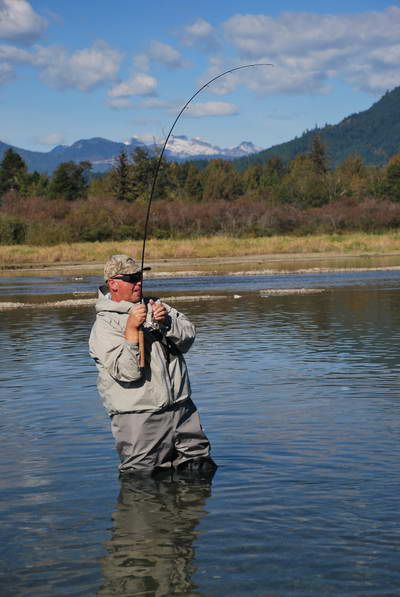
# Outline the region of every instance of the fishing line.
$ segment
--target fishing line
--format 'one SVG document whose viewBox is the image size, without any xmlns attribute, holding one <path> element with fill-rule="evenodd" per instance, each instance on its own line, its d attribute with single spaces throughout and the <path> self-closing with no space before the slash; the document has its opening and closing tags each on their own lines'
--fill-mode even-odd
<svg viewBox="0 0 400 597">
<path fill-rule="evenodd" d="M 273 66 L 273 64 L 265 63 L 256 63 L 254 64 L 250 64 L 244 65 L 230 69 L 214 77 L 207 82 L 194 93 L 182 108 L 176 117 L 169 131 L 161 150 L 157 163 L 152 183 L 147 209 L 144 229 L 141 262 L 141 271 L 143 272 L 144 265 L 145 251 L 148 229 L 151 206 L 158 176 L 165 150 L 173 130 L 179 119 L 194 98 L 203 90 L 211 84 L 211 83 L 224 76 L 235 71 L 247 68 L 261 66 Z M 143 285 L 142 283 L 141 292 L 141 299 L 142 301 Z"/>
</svg>

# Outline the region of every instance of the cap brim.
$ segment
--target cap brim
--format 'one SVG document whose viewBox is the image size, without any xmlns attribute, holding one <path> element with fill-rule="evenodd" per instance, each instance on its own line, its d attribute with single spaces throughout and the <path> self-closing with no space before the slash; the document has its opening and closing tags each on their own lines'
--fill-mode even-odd
<svg viewBox="0 0 400 597">
<path fill-rule="evenodd" d="M 142 267 L 144 268 L 140 271 L 147 271 L 153 269 L 151 267 L 147 266 L 148 267 Z"/>
</svg>

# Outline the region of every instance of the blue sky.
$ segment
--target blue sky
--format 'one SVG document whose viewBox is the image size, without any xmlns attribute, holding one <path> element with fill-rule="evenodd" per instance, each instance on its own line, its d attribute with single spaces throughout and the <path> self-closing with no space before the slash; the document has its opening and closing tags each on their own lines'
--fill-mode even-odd
<svg viewBox="0 0 400 597">
<path fill-rule="evenodd" d="M 159 140 L 167 133 L 182 105 L 207 80 L 228 69 L 250 63 L 268 62 L 275 66 L 244 69 L 219 79 L 199 95 L 175 127 L 174 134 L 201 138 L 220 147 L 233 147 L 245 139 L 263 148 L 288 140 L 317 125 L 334 124 L 351 113 L 366 109 L 386 91 L 400 85 L 400 1 L 370 0 L 326 1 L 322 0 L 271 2 L 267 0 L 226 1 L 150 0 L 0 0 L 0 101 L 1 119 L 0 140 L 24 148 L 47 151 L 59 143 L 70 144 L 79 139 L 99 136 L 123 142 L 134 136 L 147 140 Z"/>
</svg>

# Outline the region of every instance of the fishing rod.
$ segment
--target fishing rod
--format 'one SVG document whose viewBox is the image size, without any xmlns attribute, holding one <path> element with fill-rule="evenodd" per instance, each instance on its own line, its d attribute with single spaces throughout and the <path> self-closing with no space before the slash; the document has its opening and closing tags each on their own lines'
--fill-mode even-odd
<svg viewBox="0 0 400 597">
<path fill-rule="evenodd" d="M 227 70 L 212 78 L 198 89 L 183 106 L 177 115 L 167 135 L 159 155 L 152 183 L 147 209 L 144 229 L 142 250 L 141 257 L 141 262 L 142 282 L 140 294 L 140 302 L 143 302 L 143 273 L 145 253 L 148 229 L 151 207 L 157 180 L 163 157 L 167 144 L 178 121 L 183 113 L 187 108 L 194 98 L 213 82 L 222 77 L 235 71 L 247 68 L 262 66 L 273 66 L 273 64 L 267 63 L 254 63 L 240 66 Z M 143 328 L 139 332 L 140 366 L 144 368 L 144 343 Z"/>
</svg>

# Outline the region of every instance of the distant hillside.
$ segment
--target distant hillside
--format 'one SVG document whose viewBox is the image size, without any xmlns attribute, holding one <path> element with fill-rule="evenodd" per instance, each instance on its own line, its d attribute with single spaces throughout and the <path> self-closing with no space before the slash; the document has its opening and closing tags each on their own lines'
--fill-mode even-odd
<svg viewBox="0 0 400 597">
<path fill-rule="evenodd" d="M 96 136 L 95 138 L 78 140 L 70 146 L 60 145 L 47 152 L 30 151 L 0 142 L 0 160 L 7 148 L 11 147 L 25 160 L 29 171 L 36 171 L 51 174 L 61 162 L 75 161 L 73 162 L 88 161 L 92 162 L 93 172 L 97 173 L 109 170 L 113 165 L 115 159 L 121 150 L 131 153 L 137 146 L 155 152 L 154 144 L 146 145 L 137 138 L 133 138 L 128 142 L 116 142 Z M 261 150 L 261 148 L 254 145 L 250 142 L 244 141 L 236 147 L 222 148 L 210 144 L 200 139 L 189 139 L 185 136 L 171 136 L 165 154 L 165 158 L 176 161 L 195 160 L 221 158 L 233 160 L 238 157 L 246 156 Z"/>
<path fill-rule="evenodd" d="M 309 131 L 291 141 L 263 150 L 249 142 L 243 142 L 236 147 L 222 149 L 199 139 L 189 139 L 184 136 L 171 137 L 165 155 L 167 159 L 178 161 L 190 160 L 202 167 L 211 159 L 220 158 L 234 160 L 236 166 L 240 171 L 254 163 L 262 163 L 275 156 L 279 157 L 286 162 L 298 155 L 310 151 L 313 137 L 318 133 L 326 145 L 332 168 L 336 166 L 352 153 L 358 153 L 363 157 L 366 165 L 384 166 L 393 155 L 400 152 L 400 86 L 386 94 L 368 110 L 350 115 L 336 125 L 329 125 Z M 92 164 L 94 172 L 103 172 L 112 167 L 114 160 L 120 150 L 125 149 L 128 153 L 138 146 L 154 151 L 154 145 L 146 145 L 136 137 L 127 142 L 116 142 L 96 137 L 91 139 L 82 139 L 69 146 L 60 145 L 47 152 L 30 151 L 0 142 L 0 160 L 6 148 L 11 147 L 20 154 L 27 164 L 30 171 L 46 172 L 50 175 L 60 162 L 89 160 Z"/>
<path fill-rule="evenodd" d="M 0 142 L 0 158 L 6 149 L 11 147 L 25 160 L 29 171 L 35 171 L 51 174 L 56 167 L 62 162 L 72 161 L 77 162 L 88 160 L 92 162 L 94 171 L 104 171 L 112 166 L 114 159 L 123 148 L 130 152 L 136 146 L 146 147 L 139 140 L 133 139 L 128 147 L 123 143 L 115 142 L 97 137 L 95 138 L 78 140 L 70 146 L 60 145 L 47 152 L 30 151 Z"/>
<path fill-rule="evenodd" d="M 313 137 L 318 133 L 326 145 L 332 167 L 337 165 L 354 152 L 360 154 L 367 165 L 383 166 L 395 154 L 400 152 L 400 86 L 386 94 L 368 110 L 350 115 L 336 125 L 329 125 L 306 132 L 300 137 L 288 142 L 271 147 L 252 156 L 241 158 L 235 162 L 241 170 L 253 163 L 261 163 L 275 156 L 279 157 L 286 162 L 299 154 L 310 150 Z"/>
</svg>

